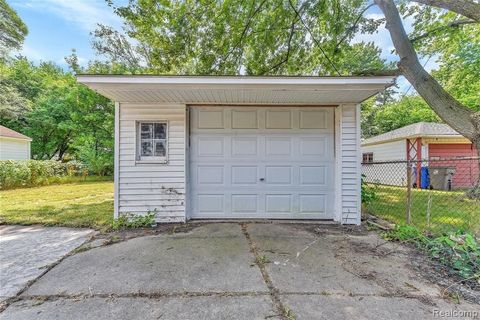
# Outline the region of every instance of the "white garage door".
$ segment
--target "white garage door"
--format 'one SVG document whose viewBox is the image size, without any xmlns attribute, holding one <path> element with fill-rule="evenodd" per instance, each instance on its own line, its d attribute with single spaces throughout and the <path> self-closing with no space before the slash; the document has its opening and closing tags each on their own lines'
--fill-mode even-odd
<svg viewBox="0 0 480 320">
<path fill-rule="evenodd" d="M 190 112 L 190 217 L 195 218 L 263 218 L 286 219 L 333 219 L 334 187 L 334 108 L 322 107 L 193 107 Z"/>
</svg>

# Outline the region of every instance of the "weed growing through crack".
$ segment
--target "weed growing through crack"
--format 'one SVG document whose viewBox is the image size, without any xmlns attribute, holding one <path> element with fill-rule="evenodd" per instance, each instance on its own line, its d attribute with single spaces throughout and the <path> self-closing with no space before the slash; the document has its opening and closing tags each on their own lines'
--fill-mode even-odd
<svg viewBox="0 0 480 320">
<path fill-rule="evenodd" d="M 155 222 L 156 212 L 150 212 L 150 210 L 147 214 L 143 215 L 137 215 L 129 213 L 125 213 L 120 215 L 117 219 L 113 221 L 112 226 L 112 230 L 121 230 L 134 228 L 151 227 Z"/>
<path fill-rule="evenodd" d="M 85 244 L 87 245 L 83 245 L 73 250 L 73 253 L 78 253 L 90 250 L 91 248 L 92 250 L 92 246 L 89 244 Z"/>
<path fill-rule="evenodd" d="M 113 236 L 107 239 L 104 243 L 104 245 L 107 245 L 115 243 L 121 241 L 121 238 L 119 236 L 115 235 L 113 235 Z"/>
<path fill-rule="evenodd" d="M 296 318 L 292 311 L 288 308 L 287 307 L 285 308 L 284 309 L 283 315 L 285 319 L 290 320 L 295 320 Z"/>
<path fill-rule="evenodd" d="M 271 262 L 269 258 L 267 256 L 263 255 L 257 258 L 256 263 L 260 265 L 265 265 Z"/>
</svg>

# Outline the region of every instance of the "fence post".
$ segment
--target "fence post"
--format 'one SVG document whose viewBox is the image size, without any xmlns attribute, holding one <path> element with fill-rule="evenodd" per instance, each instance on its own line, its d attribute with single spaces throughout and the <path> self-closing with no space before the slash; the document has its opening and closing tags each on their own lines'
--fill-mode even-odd
<svg viewBox="0 0 480 320">
<path fill-rule="evenodd" d="M 407 162 L 407 184 L 406 205 L 406 222 L 407 224 L 411 224 L 411 215 L 412 195 L 412 167 L 409 159 Z"/>
</svg>

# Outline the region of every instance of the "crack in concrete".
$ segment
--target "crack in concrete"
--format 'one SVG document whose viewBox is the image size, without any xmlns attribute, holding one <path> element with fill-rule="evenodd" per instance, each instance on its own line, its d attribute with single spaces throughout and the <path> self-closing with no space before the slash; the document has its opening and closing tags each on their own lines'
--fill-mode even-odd
<svg viewBox="0 0 480 320">
<path fill-rule="evenodd" d="M 139 298 L 155 299 L 168 298 L 183 298 L 206 297 L 249 297 L 266 296 L 270 295 L 270 292 L 253 291 L 233 292 L 214 291 L 210 292 L 192 292 L 187 291 L 183 292 L 176 292 L 172 293 L 164 292 L 156 292 L 144 293 L 140 292 L 128 293 L 91 293 L 87 294 L 83 293 L 79 294 L 64 294 L 42 295 L 25 295 L 17 297 L 14 302 L 21 301 L 39 300 L 46 301 L 54 301 L 62 299 L 69 300 L 96 299 L 94 298 L 105 299 L 128 298 L 134 299 Z"/>
<path fill-rule="evenodd" d="M 247 223 L 240 223 L 241 228 L 244 235 L 250 248 L 250 252 L 254 255 L 255 261 L 254 263 L 256 264 L 260 271 L 264 281 L 268 289 L 269 289 L 270 297 L 279 314 L 277 315 L 286 320 L 295 319 L 294 315 L 292 314 L 290 309 L 281 302 L 279 290 L 275 287 L 266 269 L 262 259 L 259 254 L 255 243 L 248 232 L 247 227 Z"/>
<path fill-rule="evenodd" d="M 78 253 L 77 250 L 93 239 L 96 236 L 94 235 L 87 240 L 86 240 L 81 244 L 63 256 L 55 262 L 52 263 L 43 267 L 45 269 L 39 276 L 32 280 L 28 281 L 24 288 L 17 292 L 15 296 L 10 297 L 2 302 L 0 304 L 0 315 L 4 311 L 13 303 L 18 300 L 21 295 L 27 290 L 36 282 L 52 269 L 64 260 L 69 257 L 74 255 Z"/>
</svg>

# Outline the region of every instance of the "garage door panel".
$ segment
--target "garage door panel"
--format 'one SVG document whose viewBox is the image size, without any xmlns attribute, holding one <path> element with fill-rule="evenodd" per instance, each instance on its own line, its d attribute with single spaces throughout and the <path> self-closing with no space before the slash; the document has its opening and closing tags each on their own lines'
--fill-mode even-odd
<svg viewBox="0 0 480 320">
<path fill-rule="evenodd" d="M 198 206 L 197 207 L 198 212 L 202 214 L 210 213 L 219 214 L 224 214 L 225 210 L 224 201 L 224 194 L 198 194 L 196 198 Z"/>
<path fill-rule="evenodd" d="M 292 111 L 287 109 L 288 110 L 266 110 L 265 119 L 265 128 L 268 129 L 292 129 L 293 127 L 292 116 Z"/>
<path fill-rule="evenodd" d="M 231 110 L 231 129 L 259 129 L 258 113 L 258 109 L 252 108 L 248 110 L 245 109 L 241 110 Z"/>
<path fill-rule="evenodd" d="M 327 181 L 327 166 L 301 166 L 299 169 L 300 185 L 318 185 L 325 186 Z"/>
<path fill-rule="evenodd" d="M 245 214 L 254 214 L 258 212 L 258 194 L 231 194 L 231 201 L 232 213 Z"/>
<path fill-rule="evenodd" d="M 281 156 L 285 157 L 290 158 L 292 153 L 292 137 L 265 137 L 265 155 L 268 157 L 277 157 Z"/>
<path fill-rule="evenodd" d="M 197 125 L 198 129 L 223 129 L 225 128 L 224 121 L 224 110 L 220 109 L 216 110 L 198 110 Z"/>
<path fill-rule="evenodd" d="M 328 142 L 327 141 L 327 137 L 299 137 L 300 143 L 299 142 L 300 149 L 300 156 L 311 156 L 324 157 L 327 153 Z"/>
<path fill-rule="evenodd" d="M 224 142 L 224 138 L 220 136 L 216 137 L 208 136 L 210 137 L 197 137 L 194 142 L 195 147 L 193 151 L 195 152 L 198 157 L 224 157 L 224 152 L 225 148 L 224 147 L 225 143 Z"/>
<path fill-rule="evenodd" d="M 316 213 L 325 214 L 326 210 L 326 196 L 323 194 L 302 194 L 300 195 L 299 196 L 299 211 L 302 213 Z"/>
<path fill-rule="evenodd" d="M 267 166 L 269 165 L 265 166 L 265 176 L 264 180 L 266 184 L 272 184 L 279 185 L 277 184 L 285 185 L 289 185 L 293 184 L 293 173 L 292 175 L 293 168 L 290 166 Z"/>
<path fill-rule="evenodd" d="M 190 215 L 194 218 L 267 218 L 290 219 L 328 219 L 333 217 L 334 190 L 333 123 L 333 108 L 308 108 L 294 107 L 290 108 L 234 107 L 199 107 L 191 110 L 190 165 L 191 176 L 189 190 L 191 194 Z M 221 108 L 221 114 L 207 113 Z M 204 118 L 211 115 L 214 120 Z M 203 118 L 200 122 L 200 114 Z"/>
<path fill-rule="evenodd" d="M 232 157 L 236 158 L 241 157 L 241 158 L 248 157 L 258 157 L 259 152 L 258 151 L 258 137 L 232 137 L 231 141 L 231 153 Z"/>
<path fill-rule="evenodd" d="M 231 167 L 231 181 L 232 185 L 242 185 L 249 184 L 247 185 L 257 184 L 259 179 L 258 178 L 258 166 L 254 165 L 249 166 L 235 165 Z"/>
<path fill-rule="evenodd" d="M 292 195 L 290 194 L 266 194 L 265 197 L 265 204 L 266 212 L 269 213 L 291 213 L 292 209 Z"/>
<path fill-rule="evenodd" d="M 328 129 L 332 125 L 329 119 L 329 110 L 323 110 L 317 109 L 319 110 L 299 110 L 300 118 L 300 124 L 299 129 Z"/>
<path fill-rule="evenodd" d="M 197 168 L 196 183 L 199 185 L 208 184 L 206 185 L 216 184 L 223 185 L 225 184 L 224 171 L 224 167 L 222 166 L 198 165 Z"/>
</svg>

